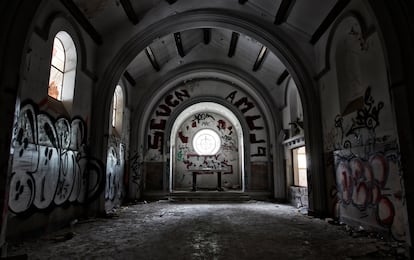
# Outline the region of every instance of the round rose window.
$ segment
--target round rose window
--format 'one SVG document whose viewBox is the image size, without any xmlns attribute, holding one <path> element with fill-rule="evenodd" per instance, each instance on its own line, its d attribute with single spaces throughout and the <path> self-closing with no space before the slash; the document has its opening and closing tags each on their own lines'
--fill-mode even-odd
<svg viewBox="0 0 414 260">
<path fill-rule="evenodd" d="M 197 154 L 202 155 L 214 155 L 219 151 L 221 144 L 221 140 L 218 134 L 214 131 L 210 129 L 204 129 L 199 131 L 194 135 L 193 142 L 192 142 L 194 150 L 195 150 Z"/>
</svg>

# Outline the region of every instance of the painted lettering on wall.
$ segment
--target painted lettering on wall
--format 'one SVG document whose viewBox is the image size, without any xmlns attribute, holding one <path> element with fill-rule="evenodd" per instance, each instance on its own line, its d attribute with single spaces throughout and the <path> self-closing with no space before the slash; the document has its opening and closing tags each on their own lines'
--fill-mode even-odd
<svg viewBox="0 0 414 260">
<path fill-rule="evenodd" d="M 44 209 L 68 202 L 78 202 L 83 203 L 89 201 L 103 189 L 103 163 L 89 156 L 86 144 L 86 128 L 83 120 L 79 118 L 68 120 L 62 117 L 54 121 L 47 113 L 39 112 L 37 106 L 31 103 L 22 104 L 14 131 L 12 143 L 14 148 L 12 171 L 10 182 L 9 203 L 10 211 L 17 214 L 25 212 L 31 209 Z"/>
<path fill-rule="evenodd" d="M 396 143 L 389 143 L 376 151 L 366 155 L 362 148 L 353 150 L 358 153 L 352 153 L 345 151 L 337 151 L 335 154 L 335 173 L 337 188 L 337 194 L 340 207 L 340 213 L 341 217 L 360 221 L 361 223 L 376 224 L 380 228 L 385 228 L 389 229 L 396 240 L 406 240 L 408 235 L 406 229 L 407 223 L 405 214 L 405 202 L 403 193 L 402 178 L 402 174 L 399 168 L 400 162 L 400 157 L 398 151 L 398 147 Z"/>
<path fill-rule="evenodd" d="M 267 150 L 267 136 L 262 115 L 260 113 L 251 99 L 244 94 L 236 90 L 232 90 L 229 94 L 224 95 L 224 99 L 231 103 L 235 107 L 243 114 L 249 129 L 250 142 L 250 149 L 252 160 L 266 160 L 268 155 Z M 185 89 L 179 89 L 167 95 L 161 104 L 159 104 L 151 120 L 150 121 L 147 140 L 148 144 L 148 150 L 146 158 L 151 161 L 163 160 L 164 148 L 166 123 L 173 110 L 184 100 L 191 98 L 190 93 Z M 192 123 L 187 126 L 189 128 L 198 128 L 200 124 L 204 124 L 202 126 L 206 127 L 206 119 L 211 116 L 211 113 L 199 113 L 193 117 Z M 184 143 L 188 140 L 186 135 L 182 132 L 178 134 Z M 223 127 L 219 121 L 218 123 L 218 129 Z"/>
<path fill-rule="evenodd" d="M 243 113 L 245 119 L 250 131 L 249 135 L 251 143 L 250 142 L 251 148 L 251 157 L 256 158 L 261 157 L 266 158 L 267 155 L 266 150 L 266 133 L 263 124 L 262 116 L 259 114 L 249 114 L 248 112 L 253 110 L 255 107 L 254 103 L 246 96 L 238 97 L 238 91 L 233 91 L 224 98 L 230 102 Z M 260 135 L 260 138 L 256 137 Z"/>
<path fill-rule="evenodd" d="M 149 128 L 148 141 L 148 147 L 149 149 L 158 151 L 158 153 L 154 153 L 154 151 L 148 154 L 158 154 L 159 156 L 151 156 L 148 160 L 158 160 L 160 156 L 164 152 L 164 133 L 166 126 L 167 119 L 171 114 L 174 109 L 183 101 L 190 98 L 189 92 L 185 89 L 181 89 L 175 91 L 164 98 L 163 103 L 159 105 L 153 117 L 150 122 Z"/>
</svg>

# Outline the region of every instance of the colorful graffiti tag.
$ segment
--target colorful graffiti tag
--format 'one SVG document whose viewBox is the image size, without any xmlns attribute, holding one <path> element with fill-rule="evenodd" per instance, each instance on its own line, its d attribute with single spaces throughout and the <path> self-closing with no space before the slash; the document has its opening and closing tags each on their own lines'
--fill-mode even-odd
<svg viewBox="0 0 414 260">
<path fill-rule="evenodd" d="M 359 154 L 342 151 L 335 152 L 335 172 L 337 187 L 337 194 L 340 207 L 340 216 L 350 219 L 356 219 L 361 222 L 390 230 L 393 237 L 398 240 L 405 240 L 407 237 L 405 214 L 405 204 L 403 192 L 402 175 L 399 166 L 400 160 L 396 144 L 389 144 L 385 148 L 367 156 L 362 156 Z"/>
<path fill-rule="evenodd" d="M 39 209 L 44 209 L 54 206 L 58 206 L 68 202 L 76 202 L 83 203 L 88 201 L 98 194 L 103 187 L 103 163 L 89 156 L 86 144 L 86 128 L 82 119 L 76 118 L 69 120 L 62 118 L 53 121 L 47 113 L 39 112 L 36 105 L 30 103 L 22 104 L 14 131 L 14 136 L 12 142 L 14 150 L 12 172 L 10 180 L 9 207 L 10 211 L 17 214 L 25 212 L 32 208 Z"/>
<path fill-rule="evenodd" d="M 388 112 L 383 101 L 376 102 L 372 95 L 372 87 L 367 87 L 363 99 L 363 105 L 353 113 L 346 116 L 337 115 L 334 121 L 335 128 L 327 135 L 332 141 L 327 149 L 336 149 L 333 153 L 336 186 L 330 190 L 336 204 L 333 208 L 341 219 L 348 223 L 354 223 L 386 233 L 390 233 L 395 240 L 402 241 L 408 241 L 407 221 L 403 179 L 398 145 L 396 141 L 390 141 L 389 135 L 381 135 L 381 111 Z"/>
</svg>

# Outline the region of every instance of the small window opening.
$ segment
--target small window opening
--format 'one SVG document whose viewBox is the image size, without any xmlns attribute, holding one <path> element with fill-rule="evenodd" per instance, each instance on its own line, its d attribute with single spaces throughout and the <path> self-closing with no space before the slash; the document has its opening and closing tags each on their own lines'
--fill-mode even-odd
<svg viewBox="0 0 414 260">
<path fill-rule="evenodd" d="M 66 56 L 65 49 L 61 40 L 57 37 L 55 37 L 53 45 L 51 64 L 50 76 L 49 80 L 48 95 L 58 100 L 62 100 L 63 84 L 65 69 Z"/>
<path fill-rule="evenodd" d="M 122 132 L 122 128 L 123 110 L 124 104 L 123 95 L 123 91 L 120 85 L 118 85 L 115 89 L 112 101 L 112 111 L 111 124 L 112 128 L 116 130 L 116 132 L 120 133 Z"/>
<path fill-rule="evenodd" d="M 199 131 L 194 135 L 192 145 L 193 143 L 193 147 L 197 154 L 202 155 L 215 155 L 220 150 L 221 144 L 221 139 L 219 135 L 214 131 L 210 129 L 203 129 Z"/>
<path fill-rule="evenodd" d="M 113 99 L 112 112 L 112 127 L 116 127 L 117 114 L 118 106 L 119 101 L 118 100 L 119 98 L 117 94 L 117 91 L 115 91 Z"/>
<path fill-rule="evenodd" d="M 297 186 L 307 187 L 307 172 L 306 151 L 305 146 L 303 146 L 292 150 L 293 156 L 293 163 L 294 185 Z"/>
</svg>

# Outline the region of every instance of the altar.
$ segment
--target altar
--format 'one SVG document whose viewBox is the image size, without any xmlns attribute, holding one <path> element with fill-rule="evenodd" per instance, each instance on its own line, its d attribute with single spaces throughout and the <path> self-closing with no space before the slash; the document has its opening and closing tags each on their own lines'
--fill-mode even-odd
<svg viewBox="0 0 414 260">
<path fill-rule="evenodd" d="M 192 173 L 192 191 L 197 191 L 197 176 L 203 174 L 212 174 L 216 173 L 217 175 L 217 190 L 219 191 L 223 191 L 222 185 L 221 182 L 221 177 L 222 173 L 228 171 L 228 169 L 224 169 L 204 168 L 199 168 L 195 169 L 189 169 L 188 171 Z"/>
</svg>

